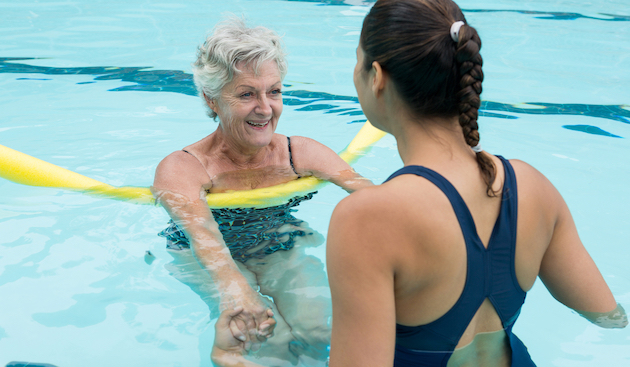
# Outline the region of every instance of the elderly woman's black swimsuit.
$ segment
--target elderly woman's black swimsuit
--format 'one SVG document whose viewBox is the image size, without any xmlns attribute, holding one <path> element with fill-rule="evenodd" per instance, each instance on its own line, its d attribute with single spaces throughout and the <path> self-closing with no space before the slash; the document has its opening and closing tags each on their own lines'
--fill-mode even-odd
<svg viewBox="0 0 630 367">
<path fill-rule="evenodd" d="M 218 224 L 224 240 L 234 259 L 244 263 L 251 258 L 260 258 L 280 250 L 288 250 L 294 247 L 296 237 L 300 237 L 313 234 L 302 230 L 296 230 L 303 222 L 290 214 L 296 209 L 291 209 L 304 201 L 310 199 L 316 192 L 293 198 L 283 205 L 261 208 L 211 209 L 214 218 Z M 167 248 L 173 250 L 181 250 L 190 248 L 189 240 L 183 230 L 170 219 L 168 227 L 157 235 L 167 238 Z M 293 163 L 289 136 L 288 138 L 289 162 L 294 172 L 301 177 L 296 171 Z M 284 232 L 278 230 L 286 224 L 290 225 Z M 187 153 L 192 154 L 183 149 Z"/>
</svg>

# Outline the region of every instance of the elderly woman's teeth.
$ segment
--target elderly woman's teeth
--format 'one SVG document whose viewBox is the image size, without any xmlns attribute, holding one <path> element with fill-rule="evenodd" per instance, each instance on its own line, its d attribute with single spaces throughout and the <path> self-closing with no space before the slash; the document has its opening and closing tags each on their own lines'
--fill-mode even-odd
<svg viewBox="0 0 630 367">
<path fill-rule="evenodd" d="M 250 121 L 247 121 L 247 123 L 253 126 L 260 127 L 262 127 L 266 125 L 269 121 L 266 121 L 262 123 L 258 123 Z"/>
</svg>

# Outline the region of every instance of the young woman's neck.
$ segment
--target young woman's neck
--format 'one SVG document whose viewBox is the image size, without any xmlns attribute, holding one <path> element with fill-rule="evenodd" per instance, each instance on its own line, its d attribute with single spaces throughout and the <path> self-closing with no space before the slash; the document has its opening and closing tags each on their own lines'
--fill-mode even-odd
<svg viewBox="0 0 630 367">
<path fill-rule="evenodd" d="M 390 133 L 396 138 L 399 154 L 405 165 L 435 165 L 443 162 L 461 158 L 474 159 L 475 155 L 465 141 L 457 115 L 449 117 L 435 117 L 419 116 L 411 110 L 398 93 L 391 80 L 387 79 L 381 92 L 369 101 L 373 105 L 369 109 L 376 126 Z"/>
<path fill-rule="evenodd" d="M 474 156 L 474 154 L 466 143 L 457 116 L 451 117 L 414 117 L 409 113 L 400 111 L 395 118 L 399 120 L 392 124 L 392 133 L 396 139 L 399 153 L 405 165 L 424 165 L 457 159 L 462 156 Z"/>
</svg>

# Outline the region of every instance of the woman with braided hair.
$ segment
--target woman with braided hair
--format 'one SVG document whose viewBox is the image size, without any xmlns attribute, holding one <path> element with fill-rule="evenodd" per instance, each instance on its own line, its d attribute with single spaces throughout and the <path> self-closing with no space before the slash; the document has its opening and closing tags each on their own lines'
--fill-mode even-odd
<svg viewBox="0 0 630 367">
<path fill-rule="evenodd" d="M 332 215 L 327 242 L 327 264 L 333 303 L 333 326 L 329 366 L 535 366 L 524 345 L 511 331 L 528 291 L 538 276 L 556 299 L 601 327 L 626 327 L 627 319 L 579 238 L 571 214 L 559 193 L 541 173 L 523 162 L 489 154 L 481 149 L 477 120 L 483 81 L 480 35 L 466 21 L 459 7 L 450 0 L 378 0 L 365 18 L 358 47 L 354 81 L 363 111 L 373 125 L 395 136 L 404 166 L 383 184 L 358 190 L 340 202 Z"/>
</svg>

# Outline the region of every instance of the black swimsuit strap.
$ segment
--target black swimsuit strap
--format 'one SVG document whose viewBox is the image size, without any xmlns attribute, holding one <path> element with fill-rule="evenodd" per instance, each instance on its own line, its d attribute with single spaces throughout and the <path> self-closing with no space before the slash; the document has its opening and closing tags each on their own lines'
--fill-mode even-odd
<svg viewBox="0 0 630 367">
<path fill-rule="evenodd" d="M 192 156 L 196 159 L 197 159 L 204 169 L 210 180 L 211 183 L 212 181 L 212 177 L 211 179 L 210 175 L 203 164 L 199 159 L 199 158 L 190 152 L 184 149 L 182 149 L 182 151 Z M 207 193 L 210 193 L 210 189 L 205 189 L 206 194 Z"/>
<path fill-rule="evenodd" d="M 292 158 L 292 154 L 291 147 L 290 137 L 287 136 L 288 145 L 289 159 L 292 170 L 297 174 L 299 179 L 302 176 L 298 173 L 297 172 L 294 166 L 294 165 Z"/>
<path fill-rule="evenodd" d="M 293 163 L 291 147 L 290 137 L 287 137 L 288 144 L 289 160 L 292 169 L 297 176 L 298 174 L 298 178 L 301 178 L 301 176 L 296 170 Z M 182 151 L 194 156 L 193 154 L 188 151 L 184 149 L 182 149 Z"/>
</svg>

